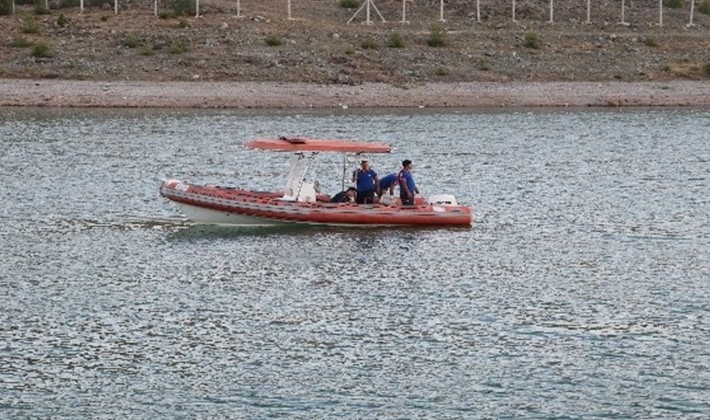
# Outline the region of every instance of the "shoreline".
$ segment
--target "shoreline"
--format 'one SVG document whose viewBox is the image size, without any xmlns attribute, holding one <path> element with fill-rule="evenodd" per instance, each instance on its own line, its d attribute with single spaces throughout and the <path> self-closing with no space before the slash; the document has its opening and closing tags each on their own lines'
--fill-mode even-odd
<svg viewBox="0 0 710 420">
<path fill-rule="evenodd" d="M 449 108 L 546 107 L 609 107 L 644 106 L 659 107 L 710 106 L 710 84 L 706 81 L 610 82 L 494 82 L 430 83 L 402 86 L 379 83 L 365 83 L 357 85 L 329 85 L 302 83 L 260 82 L 213 82 L 94 81 L 31 79 L 0 79 L 0 106 L 7 107 L 202 108 L 241 108 L 258 109 L 281 108 Z"/>
</svg>

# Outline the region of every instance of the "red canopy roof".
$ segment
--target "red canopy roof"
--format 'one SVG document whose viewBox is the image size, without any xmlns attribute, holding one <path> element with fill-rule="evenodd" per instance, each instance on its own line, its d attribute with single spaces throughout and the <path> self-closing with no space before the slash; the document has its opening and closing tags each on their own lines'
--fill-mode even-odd
<svg viewBox="0 0 710 420">
<path fill-rule="evenodd" d="M 247 147 L 255 149 L 275 151 L 299 151 L 322 152 L 338 152 L 361 153 L 389 153 L 392 148 L 388 145 L 381 143 L 352 141 L 329 139 L 293 138 L 280 137 L 273 139 L 260 139 L 251 141 L 246 144 Z"/>
</svg>

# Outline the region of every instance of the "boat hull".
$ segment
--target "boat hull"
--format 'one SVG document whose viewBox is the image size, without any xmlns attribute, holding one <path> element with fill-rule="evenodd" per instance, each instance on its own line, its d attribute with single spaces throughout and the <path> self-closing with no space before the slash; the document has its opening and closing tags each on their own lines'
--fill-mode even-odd
<svg viewBox="0 0 710 420">
<path fill-rule="evenodd" d="M 284 224 L 285 223 L 276 220 L 250 216 L 233 212 L 220 211 L 198 206 L 196 206 L 180 202 L 174 202 L 179 211 L 192 221 L 199 224 L 222 226 L 251 226 L 255 227 L 262 226 L 272 226 Z"/>
<path fill-rule="evenodd" d="M 410 206 L 392 206 L 376 204 L 362 205 L 347 203 L 331 203 L 319 200 L 308 202 L 281 199 L 281 193 L 255 191 L 206 185 L 196 185 L 184 183 L 178 180 L 163 181 L 160 190 L 161 195 L 176 204 L 183 214 L 195 223 L 228 226 L 249 226 L 291 224 L 374 227 L 381 226 L 472 226 L 473 216 L 471 209 L 466 206 L 433 205 L 425 204 Z"/>
</svg>

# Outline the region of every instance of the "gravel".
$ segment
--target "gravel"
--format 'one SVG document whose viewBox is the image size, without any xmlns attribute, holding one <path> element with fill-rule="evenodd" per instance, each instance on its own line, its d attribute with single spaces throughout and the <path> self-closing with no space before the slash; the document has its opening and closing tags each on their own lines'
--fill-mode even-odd
<svg viewBox="0 0 710 420">
<path fill-rule="evenodd" d="M 698 81 L 633 82 L 487 82 L 427 83 L 399 86 L 383 83 L 365 83 L 358 85 L 329 85 L 308 83 L 250 82 L 181 82 L 121 81 L 115 82 L 59 80 L 0 79 L 0 106 L 97 107 L 222 108 L 265 108 L 432 107 L 527 107 L 550 106 L 569 107 L 602 106 L 710 106 L 710 83 Z"/>
</svg>

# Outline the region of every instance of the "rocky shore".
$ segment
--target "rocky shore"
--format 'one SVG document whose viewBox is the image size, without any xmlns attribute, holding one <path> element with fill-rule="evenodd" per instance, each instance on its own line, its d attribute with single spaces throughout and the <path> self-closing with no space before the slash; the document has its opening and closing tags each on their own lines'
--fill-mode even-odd
<svg viewBox="0 0 710 420">
<path fill-rule="evenodd" d="M 340 2 L 294 2 L 292 17 L 286 18 L 283 0 L 246 1 L 239 17 L 234 14 L 234 1 L 214 0 L 202 6 L 199 16 L 153 16 L 153 2 L 140 1 L 122 5 L 120 10 L 93 7 L 83 10 L 53 5 L 47 14 L 36 14 L 30 5 L 19 6 L 13 15 L 0 17 L 0 106 L 107 107 L 307 108 L 312 107 L 505 107 L 548 106 L 710 106 L 710 14 L 697 13 L 691 26 L 687 9 L 665 9 L 663 25 L 658 24 L 658 9 L 648 4 L 630 4 L 627 17 L 622 18 L 614 4 L 596 4 L 590 22 L 584 22 L 585 10 L 581 3 L 555 2 L 555 23 L 549 22 L 547 2 L 519 2 L 515 21 L 510 18 L 506 3 L 484 4 L 479 22 L 469 1 L 447 1 L 446 19 L 442 21 L 433 2 L 418 0 L 408 2 L 408 22 L 399 22 L 401 1 L 377 1 L 386 20 L 363 24 L 361 14 L 350 24 L 355 10 L 340 7 Z M 161 15 L 169 10 L 161 4 Z"/>
<path fill-rule="evenodd" d="M 380 83 L 365 83 L 358 85 L 326 85 L 309 83 L 247 82 L 118 82 L 54 80 L 0 79 L 0 106 L 99 107 L 228 108 L 297 108 L 368 107 L 526 107 L 559 106 L 581 107 L 592 106 L 710 106 L 710 83 L 699 81 L 633 82 L 486 82 L 426 83 L 402 86 Z"/>
</svg>

